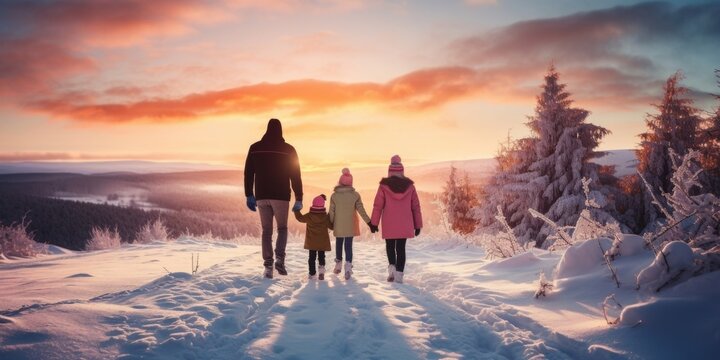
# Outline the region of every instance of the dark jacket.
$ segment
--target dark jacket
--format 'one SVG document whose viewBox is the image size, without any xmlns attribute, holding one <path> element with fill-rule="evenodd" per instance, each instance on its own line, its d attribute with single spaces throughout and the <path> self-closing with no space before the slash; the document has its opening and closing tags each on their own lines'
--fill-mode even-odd
<svg viewBox="0 0 720 360">
<path fill-rule="evenodd" d="M 298 156 L 294 147 L 284 141 L 281 124 L 278 120 L 272 119 L 268 124 L 267 132 L 260 141 L 255 143 L 250 146 L 245 164 L 244 178 L 245 192 L 246 196 L 255 196 L 257 200 L 270 199 L 290 201 L 290 182 L 297 201 L 301 201 L 303 195 L 300 168 Z"/>
<path fill-rule="evenodd" d="M 323 211 L 317 212 L 312 210 L 304 215 L 299 211 L 293 212 L 297 220 L 302 223 L 306 223 L 306 231 L 304 248 L 308 250 L 325 251 L 331 251 L 330 239 L 328 230 L 333 228 L 327 213 Z"/>
</svg>

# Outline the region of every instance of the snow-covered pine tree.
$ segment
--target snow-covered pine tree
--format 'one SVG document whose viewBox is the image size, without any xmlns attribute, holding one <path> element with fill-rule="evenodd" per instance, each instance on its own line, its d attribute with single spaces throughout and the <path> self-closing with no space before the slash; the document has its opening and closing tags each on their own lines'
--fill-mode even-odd
<svg viewBox="0 0 720 360">
<path fill-rule="evenodd" d="M 653 189 L 658 192 L 667 193 L 673 189 L 671 181 L 673 170 L 672 160 L 668 149 L 672 149 L 677 155 L 684 156 L 691 149 L 697 147 L 701 119 L 698 115 L 698 111 L 693 105 L 693 101 L 686 96 L 688 89 L 679 84 L 683 77 L 679 71 L 668 78 L 664 86 L 664 94 L 661 103 L 655 106 L 658 110 L 658 114 L 649 114 L 646 119 L 648 131 L 640 135 L 641 140 L 640 147 L 637 151 L 638 162 L 638 170 Z M 643 219 L 644 225 L 653 224 L 657 218 L 662 216 L 652 204 L 652 198 L 644 191 L 643 200 Z"/>
<path fill-rule="evenodd" d="M 457 169 L 452 165 L 450 173 L 444 189 L 442 197 L 444 202 L 448 220 L 453 230 L 461 234 L 468 234 L 474 231 L 477 222 L 471 215 L 471 210 L 477 205 L 477 201 L 471 187 L 470 181 L 467 174 L 462 178 L 458 178 Z"/>
<path fill-rule="evenodd" d="M 457 214 L 456 229 L 454 229 L 460 233 L 467 234 L 474 232 L 477 226 L 477 221 L 472 214 L 472 210 L 479 204 L 469 176 L 466 172 L 462 178 L 459 189 L 461 200 L 456 210 Z"/>
<path fill-rule="evenodd" d="M 522 221 L 524 214 L 530 206 L 529 197 L 523 195 L 527 190 L 532 176 L 528 176 L 528 169 L 535 159 L 535 138 L 525 138 L 513 140 L 508 136 L 506 143 L 501 143 L 496 156 L 497 166 L 495 173 L 485 184 L 482 196 L 479 200 L 480 205 L 475 210 L 474 214 L 479 223 L 479 227 L 488 227 L 496 224 L 496 215 L 499 206 L 503 214 L 507 214 L 507 221 L 510 227 L 515 227 Z M 519 240 L 524 244 L 530 239 L 525 237 Z"/>
<path fill-rule="evenodd" d="M 714 95 L 719 102 L 718 106 L 714 112 L 704 119 L 701 128 L 698 150 L 701 152 L 701 165 L 705 171 L 703 172 L 700 180 L 704 188 L 708 191 L 716 195 L 720 196 L 720 95 Z M 720 69 L 714 71 L 717 78 L 718 87 L 720 87 Z"/>
<path fill-rule="evenodd" d="M 583 176 L 600 185 L 598 178 L 599 165 L 589 162 L 593 158 L 603 154 L 595 151 L 600 141 L 609 131 L 604 128 L 585 122 L 589 111 L 571 107 L 572 102 L 564 84 L 559 83 L 559 74 L 552 66 L 545 77 L 545 82 L 542 87 L 543 91 L 537 98 L 535 113 L 526 125 L 530 128 L 531 137 L 518 140 L 501 146 L 498 156 L 498 171 L 486 185 L 486 193 L 476 214 L 483 226 L 491 225 L 498 205 L 508 217 L 508 224 L 513 227 L 521 244 L 535 241 L 537 247 L 543 247 L 545 239 L 553 231 L 544 222 L 531 216 L 528 210 L 532 208 L 552 219 L 560 226 L 574 225 L 585 203 L 582 182 Z M 607 201 L 600 191 L 594 190 L 590 193 L 597 203 L 604 205 Z M 598 220 L 603 221 L 610 218 L 599 213 Z"/>
<path fill-rule="evenodd" d="M 538 98 L 535 114 L 527 124 L 538 140 L 535 144 L 536 160 L 528 167 L 532 177 L 529 189 L 540 191 L 528 194 L 532 197 L 532 208 L 552 219 L 560 226 L 571 226 L 577 222 L 580 212 L 584 209 L 586 200 L 583 191 L 582 179 L 587 178 L 595 183 L 599 183 L 598 173 L 601 166 L 589 161 L 603 154 L 595 151 L 600 141 L 609 131 L 602 127 L 586 122 L 589 112 L 583 109 L 571 107 L 573 102 L 565 89 L 566 85 L 559 82 L 559 74 L 552 66 L 545 78 L 542 94 Z M 543 247 L 545 238 L 554 232 L 547 224 L 540 223 L 527 214 L 515 232 L 535 237 L 537 247 Z M 590 196 L 603 208 L 607 202 L 605 197 L 600 191 L 591 191 Z M 609 216 L 598 211 L 596 219 L 602 221 L 610 220 Z"/>
<path fill-rule="evenodd" d="M 455 210 L 457 206 L 458 201 L 458 188 L 457 169 L 454 165 L 451 166 L 449 175 L 445 185 L 443 189 L 442 198 L 446 211 L 448 223 L 449 223 L 451 228 L 454 228 L 455 214 L 456 214 Z"/>
</svg>

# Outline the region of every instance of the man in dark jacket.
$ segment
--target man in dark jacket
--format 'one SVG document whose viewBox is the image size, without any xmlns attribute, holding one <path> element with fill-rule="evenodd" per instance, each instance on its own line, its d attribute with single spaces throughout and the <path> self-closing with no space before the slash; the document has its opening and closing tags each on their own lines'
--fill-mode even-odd
<svg viewBox="0 0 720 360">
<path fill-rule="evenodd" d="M 251 145 L 245 162 L 244 181 L 248 208 L 253 211 L 259 210 L 262 229 L 262 253 L 265 268 L 264 277 L 273 278 L 273 261 L 276 270 L 282 275 L 288 275 L 284 265 L 287 237 L 287 224 L 289 211 L 290 191 L 291 182 L 296 202 L 291 210 L 298 211 L 302 208 L 302 185 L 299 161 L 295 148 L 286 142 L 282 136 L 282 126 L 279 120 L 271 119 L 268 124 L 266 133 L 260 141 Z M 278 235 L 275 248 L 275 260 L 273 256 L 272 238 L 273 232 L 273 217 L 276 221 Z"/>
</svg>

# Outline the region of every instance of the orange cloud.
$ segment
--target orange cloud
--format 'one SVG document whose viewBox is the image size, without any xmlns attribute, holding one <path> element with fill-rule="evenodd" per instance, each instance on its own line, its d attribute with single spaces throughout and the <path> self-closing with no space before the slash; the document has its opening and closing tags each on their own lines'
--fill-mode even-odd
<svg viewBox="0 0 720 360">
<path fill-rule="evenodd" d="M 128 103 L 77 103 L 66 97 L 40 100 L 30 103 L 30 108 L 47 113 L 56 117 L 84 122 L 117 123 L 144 121 L 151 122 L 169 122 L 195 120 L 210 115 L 239 114 L 253 114 L 282 111 L 290 111 L 298 115 L 321 113 L 331 109 L 350 105 L 363 104 L 392 106 L 403 110 L 415 110 L 435 107 L 457 98 L 468 95 L 484 86 L 473 69 L 459 67 L 449 67 L 422 70 L 399 77 L 387 83 L 347 83 L 313 80 L 299 80 L 273 84 L 263 83 L 190 95 L 174 99 L 153 99 Z"/>
<path fill-rule="evenodd" d="M 319 114 L 349 106 L 364 105 L 404 112 L 422 111 L 442 106 L 453 101 L 473 97 L 505 102 L 530 101 L 537 95 L 545 67 L 533 66 L 502 67 L 479 69 L 464 67 L 444 67 L 418 70 L 393 79 L 385 83 L 346 83 L 308 79 L 276 83 L 262 83 L 189 95 L 178 98 L 156 98 L 132 102 L 116 102 L 94 103 L 91 97 L 84 97 L 80 94 L 37 100 L 28 104 L 29 108 L 59 118 L 88 123 L 174 122 L 199 120 L 204 117 L 230 114 L 247 115 L 287 112 L 300 116 Z M 569 91 L 586 104 L 596 105 L 611 104 L 622 106 L 647 105 L 654 98 L 648 94 L 647 80 L 630 76 L 612 68 L 592 68 L 572 67 L 563 72 L 563 81 L 569 83 Z M 141 93 L 139 89 L 129 89 Z"/>
</svg>

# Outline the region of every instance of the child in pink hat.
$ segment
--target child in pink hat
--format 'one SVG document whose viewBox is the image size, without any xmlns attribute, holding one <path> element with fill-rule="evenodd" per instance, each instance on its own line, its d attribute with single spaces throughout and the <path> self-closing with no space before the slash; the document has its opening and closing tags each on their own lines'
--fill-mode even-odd
<svg viewBox="0 0 720 360">
<path fill-rule="evenodd" d="M 388 177 L 382 179 L 375 198 L 370 226 L 373 233 L 378 231 L 378 227 L 382 221 L 382 236 L 386 242 L 386 250 L 389 264 L 387 281 L 402 283 L 404 275 L 404 268 L 406 260 L 405 248 L 407 239 L 418 236 L 423 225 L 422 216 L 418 195 L 412 180 L 404 176 L 404 169 L 400 156 L 396 155 L 391 158 L 391 163 L 388 168 Z"/>
<path fill-rule="evenodd" d="M 331 247 L 328 230 L 333 228 L 325 208 L 326 195 L 322 194 L 313 199 L 312 205 L 309 212 L 305 214 L 301 214 L 299 210 L 293 212 L 297 220 L 302 223 L 306 223 L 306 231 L 304 248 L 309 250 L 309 257 L 308 261 L 309 271 L 309 279 L 314 279 L 316 274 L 316 257 L 319 264 L 317 272 L 319 280 L 324 280 L 325 268 L 325 251 L 331 251 Z"/>
<path fill-rule="evenodd" d="M 352 277 L 353 259 L 352 245 L 354 236 L 360 236 L 360 231 L 358 213 L 365 223 L 369 224 L 370 218 L 366 212 L 359 193 L 353 187 L 353 177 L 349 169 L 344 168 L 332 195 L 330 201 L 329 211 L 328 215 L 333 225 L 334 236 L 336 237 L 336 253 L 334 273 L 338 275 L 341 271 L 343 260 L 343 247 L 345 251 L 345 279 L 348 280 Z"/>
</svg>

